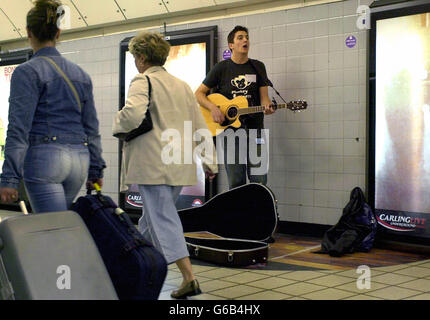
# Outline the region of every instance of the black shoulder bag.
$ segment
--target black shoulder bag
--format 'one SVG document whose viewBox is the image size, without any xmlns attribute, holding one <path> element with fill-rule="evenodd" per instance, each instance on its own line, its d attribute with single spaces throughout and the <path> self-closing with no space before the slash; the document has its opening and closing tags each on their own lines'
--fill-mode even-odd
<svg viewBox="0 0 430 320">
<path fill-rule="evenodd" d="M 142 122 L 139 126 L 138 128 L 134 129 L 127 133 L 118 133 L 114 135 L 114 136 L 127 142 L 128 142 L 137 137 L 152 130 L 153 126 L 151 115 L 149 109 L 151 101 L 151 96 L 152 88 L 150 80 L 148 76 L 146 76 L 148 83 L 148 99 L 147 110 L 145 114 L 145 117 Z"/>
</svg>

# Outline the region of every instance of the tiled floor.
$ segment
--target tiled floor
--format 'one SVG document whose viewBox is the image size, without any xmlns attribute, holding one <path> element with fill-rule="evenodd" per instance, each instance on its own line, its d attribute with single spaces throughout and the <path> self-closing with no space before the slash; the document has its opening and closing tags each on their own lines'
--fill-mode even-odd
<svg viewBox="0 0 430 320">
<path fill-rule="evenodd" d="M 419 261 L 370 268 L 370 288 L 359 288 L 358 284 L 363 284 L 358 278 L 360 275 L 354 266 L 345 270 L 345 266 L 333 265 L 331 260 L 327 258 L 321 263 L 323 257 L 317 256 L 316 259 L 320 259 L 318 264 L 309 262 L 311 258 L 303 259 L 303 266 L 313 266 L 312 270 L 284 270 L 228 268 L 204 264 L 193 261 L 193 270 L 200 283 L 203 294 L 190 298 L 190 300 L 328 300 L 379 300 L 383 299 L 430 300 L 430 260 L 413 258 Z M 180 285 L 182 281 L 181 275 L 175 264 L 169 266 L 168 274 L 159 298 L 161 300 L 171 300 L 170 293 Z M 289 253 L 286 262 L 295 264 L 294 269 L 298 269 L 297 264 L 300 260 L 294 260 L 293 257 L 302 257 L 305 253 L 294 256 Z M 0 220 L 12 215 L 21 214 L 0 210 Z M 385 252 L 375 250 L 378 260 L 389 257 L 388 255 L 384 256 Z M 273 252 L 278 254 L 276 247 L 281 245 L 277 239 Z M 305 245 L 311 248 L 316 244 L 310 243 Z M 326 269 L 322 268 L 318 269 L 314 266 L 326 266 Z M 297 246 L 298 253 L 303 247 Z M 348 257 L 347 262 L 355 257 Z"/>
<path fill-rule="evenodd" d="M 188 299 L 193 300 L 304 300 L 412 300 L 430 300 L 430 260 L 422 260 L 415 262 L 386 267 L 380 267 L 370 268 L 370 289 L 363 288 L 364 282 L 357 278 L 362 274 L 356 273 L 356 269 L 346 270 L 328 270 L 322 269 L 310 271 L 250 270 L 193 264 L 193 270 L 200 283 L 203 294 Z M 169 266 L 168 275 L 159 298 L 161 300 L 171 300 L 170 293 L 180 285 L 182 278 L 180 273 L 175 264 Z M 362 284 L 360 289 L 357 283 Z"/>
</svg>

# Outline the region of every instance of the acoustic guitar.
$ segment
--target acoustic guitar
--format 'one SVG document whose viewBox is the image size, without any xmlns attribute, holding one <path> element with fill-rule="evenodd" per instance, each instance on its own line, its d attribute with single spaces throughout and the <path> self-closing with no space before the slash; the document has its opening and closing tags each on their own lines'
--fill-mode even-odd
<svg viewBox="0 0 430 320">
<path fill-rule="evenodd" d="M 226 128 L 230 127 L 239 128 L 241 125 L 239 118 L 242 115 L 264 112 L 264 106 L 260 106 L 248 107 L 248 102 L 245 96 L 239 96 L 231 100 L 220 94 L 217 93 L 206 96 L 213 103 L 218 106 L 225 117 L 225 121 L 221 124 L 214 122 L 211 112 L 203 106 L 200 106 L 202 114 L 212 135 L 215 136 L 223 132 Z M 294 111 L 294 112 L 303 110 L 307 108 L 307 101 L 297 100 L 299 101 L 291 101 L 285 104 L 271 105 L 275 110 L 285 108 Z"/>
</svg>

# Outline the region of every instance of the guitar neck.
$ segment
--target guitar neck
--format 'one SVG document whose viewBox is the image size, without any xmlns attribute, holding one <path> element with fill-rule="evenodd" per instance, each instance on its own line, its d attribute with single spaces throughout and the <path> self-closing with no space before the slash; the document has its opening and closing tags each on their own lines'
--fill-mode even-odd
<svg viewBox="0 0 430 320">
<path fill-rule="evenodd" d="M 242 108 L 238 110 L 238 114 L 240 115 L 251 114 L 260 112 L 264 112 L 264 106 L 253 106 L 255 107 Z M 276 104 L 278 105 L 274 106 L 275 110 L 285 108 L 288 106 L 285 104 Z"/>
</svg>

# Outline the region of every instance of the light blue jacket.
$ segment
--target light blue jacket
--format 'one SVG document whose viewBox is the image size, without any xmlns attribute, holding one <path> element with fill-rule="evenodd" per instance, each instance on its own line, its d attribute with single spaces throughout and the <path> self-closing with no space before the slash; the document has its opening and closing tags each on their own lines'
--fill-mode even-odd
<svg viewBox="0 0 430 320">
<path fill-rule="evenodd" d="M 87 145 L 90 153 L 90 166 L 88 174 L 89 179 L 103 178 L 103 170 L 106 166 L 102 157 L 101 140 L 99 132 L 99 124 L 94 103 L 92 82 L 88 74 L 75 64 L 67 60 L 53 47 L 46 47 L 37 51 L 30 60 L 18 66 L 12 75 L 9 102 L 9 121 L 5 149 L 5 159 L 2 170 L 0 186 L 5 187 L 18 188 L 19 182 L 22 177 L 22 170 L 25 156 L 29 145 L 34 145 L 42 143 L 81 144 Z M 69 78 L 77 90 L 81 102 L 82 110 L 80 110 L 72 91 L 64 79 L 51 64 L 39 56 L 48 56 L 58 65 Z"/>
</svg>

